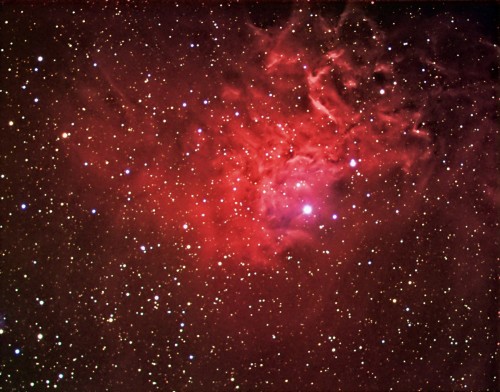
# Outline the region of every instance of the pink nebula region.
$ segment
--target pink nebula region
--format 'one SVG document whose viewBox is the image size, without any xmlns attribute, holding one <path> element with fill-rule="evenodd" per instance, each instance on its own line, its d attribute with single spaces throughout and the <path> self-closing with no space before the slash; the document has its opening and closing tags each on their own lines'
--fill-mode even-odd
<svg viewBox="0 0 500 392">
<path fill-rule="evenodd" d="M 241 37 L 229 37 L 208 52 L 203 36 L 175 52 L 180 60 L 168 62 L 154 50 L 142 52 L 140 61 L 135 47 L 122 48 L 119 62 L 99 51 L 93 58 L 97 65 L 90 80 L 77 80 L 82 116 L 78 122 L 63 124 L 72 134 L 63 145 L 79 167 L 84 161 L 97 182 L 110 184 L 117 196 L 128 202 L 115 207 L 116 219 L 122 222 L 131 219 L 149 222 L 166 237 L 190 242 L 200 264 L 216 264 L 224 255 L 232 257 L 229 263 L 269 266 L 279 265 L 296 248 L 330 247 L 335 254 L 344 254 L 352 245 L 349 236 L 364 237 L 391 224 L 395 217 L 387 215 L 383 185 L 396 176 L 403 182 L 399 194 L 405 205 L 400 208 L 403 215 L 418 208 L 423 201 L 418 192 L 425 187 L 435 165 L 436 145 L 425 122 L 425 115 L 439 89 L 429 91 L 417 89 L 416 75 L 406 80 L 399 69 L 404 63 L 404 52 L 395 57 L 389 50 L 388 35 L 359 10 L 348 9 L 338 19 L 312 18 L 304 12 L 295 11 L 283 26 L 261 29 L 247 22 L 241 25 Z M 313 216 L 304 210 L 306 202 L 315 207 Z M 339 214 L 339 222 L 332 222 L 332 213 Z M 180 229 L 184 222 L 188 222 L 188 231 Z M 131 178 L 122 182 L 123 173 Z M 427 83 L 435 83 L 432 74 Z M 439 72 L 435 67 L 426 72 Z M 246 50 L 236 50 L 241 44 Z"/>
<path fill-rule="evenodd" d="M 498 289 L 498 29 L 495 2 L 252 2 L 152 2 L 8 4 L 0 10 L 0 46 L 2 75 L 0 118 L 3 128 L 0 206 L 3 262 L 0 273 L 0 354 L 0 390 L 25 390 L 53 386 L 64 390 L 179 391 L 498 390 L 497 354 Z"/>
</svg>

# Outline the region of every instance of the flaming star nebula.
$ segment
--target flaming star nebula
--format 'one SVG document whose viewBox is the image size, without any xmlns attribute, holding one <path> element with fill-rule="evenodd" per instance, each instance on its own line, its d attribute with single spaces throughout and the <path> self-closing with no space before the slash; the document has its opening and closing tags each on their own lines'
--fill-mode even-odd
<svg viewBox="0 0 500 392">
<path fill-rule="evenodd" d="M 302 391 L 353 390 L 497 390 L 498 166 L 498 44 L 497 3 L 410 3 L 276 2 L 212 3 L 137 2 L 77 4 L 8 4 L 0 11 L 2 64 L 3 130 L 1 178 L 2 256 L 0 311 L 0 389 L 19 390 L 59 387 L 65 390 L 173 390 L 214 391 L 237 390 Z"/>
</svg>

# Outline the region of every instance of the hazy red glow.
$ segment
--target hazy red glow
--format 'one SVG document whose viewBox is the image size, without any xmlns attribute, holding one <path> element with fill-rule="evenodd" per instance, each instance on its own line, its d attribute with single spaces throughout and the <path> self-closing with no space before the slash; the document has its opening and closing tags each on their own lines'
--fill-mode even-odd
<svg viewBox="0 0 500 392">
<path fill-rule="evenodd" d="M 224 102 L 211 111 L 209 116 L 199 114 L 204 133 L 197 138 L 187 133 L 185 143 L 201 180 L 201 187 L 209 190 L 214 183 L 214 193 L 207 196 L 209 208 L 198 200 L 192 200 L 190 219 L 194 227 L 203 228 L 202 238 L 209 239 L 202 245 L 209 248 L 209 255 L 216 253 L 248 256 L 248 261 L 261 263 L 273 260 L 290 246 L 311 243 L 311 226 L 332 225 L 330 216 L 338 210 L 339 200 L 332 199 L 330 186 L 338 181 L 348 179 L 357 171 L 365 178 L 376 172 L 389 171 L 396 166 L 407 170 L 419 160 L 426 160 L 421 154 L 428 140 L 425 129 L 416 130 L 419 112 L 402 110 L 402 96 L 390 66 L 383 58 L 384 47 L 378 34 L 366 45 L 365 60 L 371 64 L 358 66 L 341 41 L 330 45 L 329 50 L 322 54 L 309 50 L 305 43 L 297 42 L 292 29 L 298 18 L 293 18 L 287 29 L 273 33 L 255 32 L 255 51 L 261 54 L 266 73 L 259 73 L 252 69 L 246 70 L 249 75 L 237 86 L 226 83 L 222 95 Z M 319 35 L 335 29 L 334 36 L 329 38 L 333 43 L 342 31 L 342 23 L 334 29 L 325 22 L 316 27 Z M 310 203 L 314 209 L 314 217 L 305 217 L 301 210 L 304 203 Z M 388 81 L 380 87 L 371 77 L 376 71 Z M 355 170 L 350 163 L 355 158 L 359 165 Z"/>
<path fill-rule="evenodd" d="M 354 13 L 344 15 L 338 25 L 331 27 L 325 20 L 313 27 L 326 50 L 321 53 L 297 37 L 293 28 L 300 20 L 296 14 L 284 30 L 267 32 L 251 27 L 255 63 L 245 61 L 247 53 L 233 67 L 237 75 L 222 83 L 223 89 L 205 99 L 179 103 L 179 119 L 160 124 L 154 117 L 139 119 L 131 101 L 106 72 L 105 65 L 101 67 L 116 96 L 127 108 L 123 114 L 130 123 L 130 137 L 116 139 L 97 118 L 91 126 L 91 137 L 99 139 L 99 145 L 93 143 L 90 149 L 76 147 L 84 161 L 100 160 L 109 155 L 108 146 L 125 144 L 122 150 L 114 149 L 110 160 L 124 160 L 126 152 L 150 145 L 154 167 L 149 166 L 147 175 L 133 167 L 130 188 L 133 194 L 141 193 L 145 204 L 161 214 L 156 224 L 163 225 L 173 219 L 188 223 L 193 248 L 203 255 L 200 262 L 215 263 L 224 255 L 232 255 L 251 263 L 262 264 L 275 263 L 290 247 L 312 244 L 314 226 L 332 226 L 332 215 L 346 208 L 332 196 L 331 187 L 356 175 L 364 179 L 399 168 L 407 172 L 415 165 L 426 160 L 429 141 L 425 127 L 417 128 L 420 115 L 418 109 L 404 109 L 404 91 L 400 88 L 390 62 L 383 57 L 386 50 L 384 38 L 369 21 Z M 345 22 L 353 19 L 377 32 L 359 43 L 363 50 L 361 59 L 348 50 L 348 42 L 343 39 Z M 180 147 L 158 146 L 156 128 L 173 127 L 180 136 Z M 310 204 L 314 210 L 311 216 L 302 213 L 304 204 Z M 148 106 L 161 107 L 163 102 L 153 96 Z M 96 175 L 113 176 L 114 167 L 108 174 L 101 171 Z M 165 235 L 176 236 L 168 227 Z M 191 114 L 183 121 L 184 111 Z M 375 81 L 374 72 L 383 82 Z M 136 128 L 142 128 L 140 138 Z M 104 128 L 102 135 L 96 128 Z M 361 199 L 354 195 L 353 202 Z"/>
<path fill-rule="evenodd" d="M 121 199 L 139 203 L 139 209 L 124 208 L 116 214 L 117 224 L 123 224 L 140 210 L 140 220 L 163 230 L 165 237 L 188 244 L 200 264 L 216 264 L 224 257 L 257 265 L 275 265 L 293 249 L 327 243 L 335 247 L 339 255 L 353 246 L 351 228 L 362 238 L 384 229 L 383 222 L 390 223 L 385 206 L 377 206 L 377 199 L 386 178 L 395 174 L 410 177 L 399 193 L 405 204 L 399 215 L 418 210 L 416 192 L 424 188 L 435 165 L 431 155 L 441 147 L 430 138 L 423 115 L 441 90 L 426 93 L 406 78 L 417 76 L 399 67 L 405 59 L 393 55 L 390 41 L 374 23 L 357 10 L 348 8 L 337 22 L 319 18 L 307 28 L 302 15 L 297 11 L 283 28 L 259 29 L 250 24 L 246 24 L 245 53 L 234 52 L 232 62 L 209 74 L 203 72 L 205 58 L 185 64 L 192 77 L 188 80 L 172 76 L 164 65 L 152 58 L 146 72 L 141 69 L 142 82 L 111 72 L 113 65 L 106 57 L 96 57 L 96 74 L 101 82 L 80 86 L 82 103 L 93 112 L 92 122 L 66 127 L 72 135 L 65 143 L 73 147 L 77 165 L 87 162 L 92 175 L 104 180 L 124 175 L 125 168 L 130 166 L 129 183 L 116 189 Z M 101 95 L 99 85 L 104 83 L 110 92 L 106 98 Z M 164 83 L 154 82 L 164 77 L 172 88 L 166 94 Z M 371 207 L 371 215 L 368 220 L 362 215 L 368 202 Z M 313 214 L 303 214 L 304 204 L 312 205 Z M 190 91 L 184 96 L 171 95 L 171 91 Z M 115 109 L 109 112 L 103 109 L 103 100 Z"/>
</svg>

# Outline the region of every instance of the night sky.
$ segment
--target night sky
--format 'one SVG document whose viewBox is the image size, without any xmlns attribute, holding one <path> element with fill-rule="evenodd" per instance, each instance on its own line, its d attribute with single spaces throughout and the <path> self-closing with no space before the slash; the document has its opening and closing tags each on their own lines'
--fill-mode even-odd
<svg viewBox="0 0 500 392">
<path fill-rule="evenodd" d="M 361 3 L 213 2 L 70 2 L 7 2 L 0 11 L 0 391 L 56 389 L 67 391 L 163 391 L 498 390 L 498 272 L 499 252 L 498 7 L 498 3 Z"/>
</svg>

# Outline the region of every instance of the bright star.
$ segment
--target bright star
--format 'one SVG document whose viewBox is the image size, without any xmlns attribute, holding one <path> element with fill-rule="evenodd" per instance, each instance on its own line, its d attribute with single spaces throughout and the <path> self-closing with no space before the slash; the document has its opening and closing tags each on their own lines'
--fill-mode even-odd
<svg viewBox="0 0 500 392">
<path fill-rule="evenodd" d="M 310 205 L 305 205 L 303 208 L 303 212 L 304 214 L 308 214 L 308 215 L 312 213 L 312 206 Z"/>
</svg>

